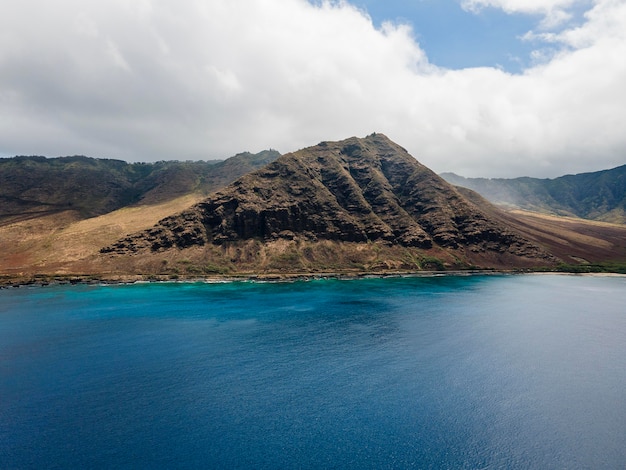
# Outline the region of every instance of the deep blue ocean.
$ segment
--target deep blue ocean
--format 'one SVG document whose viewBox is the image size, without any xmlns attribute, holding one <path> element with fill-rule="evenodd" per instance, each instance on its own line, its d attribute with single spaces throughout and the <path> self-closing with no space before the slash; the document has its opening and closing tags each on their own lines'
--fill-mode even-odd
<svg viewBox="0 0 626 470">
<path fill-rule="evenodd" d="M 345 280 L 321 280 L 286 283 L 160 283 L 108 286 L 79 285 L 0 289 L 0 468 L 136 468 L 365 469 L 405 468 L 608 469 L 626 468 L 626 278 L 546 275 L 493 275 Z"/>
</svg>

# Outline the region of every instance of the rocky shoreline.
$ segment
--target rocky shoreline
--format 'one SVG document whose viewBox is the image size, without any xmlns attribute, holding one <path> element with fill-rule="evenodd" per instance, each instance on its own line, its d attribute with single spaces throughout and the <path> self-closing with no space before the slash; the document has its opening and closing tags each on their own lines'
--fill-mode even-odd
<svg viewBox="0 0 626 470">
<path fill-rule="evenodd" d="M 347 280 L 393 278 L 494 275 L 526 275 L 533 274 L 537 275 L 546 274 L 597 276 L 609 276 L 626 277 L 626 274 L 606 272 L 598 273 L 584 273 L 560 271 L 539 271 L 527 269 L 502 270 L 494 269 L 474 270 L 420 271 L 345 272 L 305 273 L 266 273 L 234 275 L 188 276 L 180 276 L 176 278 L 169 276 L 147 275 L 125 275 L 107 276 L 85 275 L 46 275 L 20 276 L 6 276 L 0 277 L 0 289 L 26 287 L 42 287 L 52 285 L 123 285 L 145 283 L 218 283 L 241 282 L 290 282 L 324 280 Z"/>
<path fill-rule="evenodd" d="M 250 273 L 238 275 L 184 276 L 173 277 L 166 275 L 124 275 L 108 276 L 86 275 L 44 275 L 22 276 L 6 276 L 0 277 L 0 288 L 35 286 L 91 284 L 95 285 L 110 284 L 110 285 L 143 283 L 190 283 L 197 282 L 212 283 L 235 282 L 290 282 L 332 279 L 345 280 L 372 278 L 417 277 L 452 276 L 526 273 L 530 271 L 508 270 L 489 270 L 423 271 L 392 271 L 370 272 L 340 272 L 308 273 Z"/>
</svg>

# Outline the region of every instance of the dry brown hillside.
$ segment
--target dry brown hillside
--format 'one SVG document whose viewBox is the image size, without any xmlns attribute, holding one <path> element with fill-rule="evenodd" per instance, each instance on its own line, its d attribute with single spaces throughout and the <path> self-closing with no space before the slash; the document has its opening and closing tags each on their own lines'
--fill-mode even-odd
<svg viewBox="0 0 626 470">
<path fill-rule="evenodd" d="M 97 217 L 82 219 L 73 211 L 67 211 L 30 218 L 6 224 L 0 226 L 0 274 L 11 275 L 28 275 L 36 273 L 58 274 L 92 272 L 99 272 L 97 264 L 90 263 L 88 267 L 84 267 L 81 261 L 97 254 L 101 248 L 132 232 L 150 227 L 166 216 L 184 210 L 200 200 L 202 195 L 192 194 L 159 204 L 141 205 L 123 208 Z"/>
</svg>

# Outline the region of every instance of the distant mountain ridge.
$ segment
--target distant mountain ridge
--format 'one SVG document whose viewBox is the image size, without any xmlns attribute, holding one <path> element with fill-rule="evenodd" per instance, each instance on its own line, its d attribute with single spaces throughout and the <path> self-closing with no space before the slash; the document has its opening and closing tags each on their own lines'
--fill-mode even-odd
<svg viewBox="0 0 626 470">
<path fill-rule="evenodd" d="M 135 203 L 155 204 L 193 192 L 210 193 L 246 173 L 262 166 L 277 158 L 280 154 L 272 149 L 255 154 L 245 152 L 222 161 L 197 161 L 191 162 L 165 161 L 153 163 L 128 163 L 120 160 L 98 159 L 81 156 L 50 158 L 35 156 L 22 156 L 0 159 L 0 222 L 26 219 L 46 214 L 74 210 L 83 218 L 98 216 Z"/>
<path fill-rule="evenodd" d="M 507 179 L 466 178 L 450 172 L 439 175 L 452 184 L 474 190 L 491 202 L 499 205 L 565 216 L 572 216 L 601 221 L 626 224 L 626 164 L 609 170 L 564 176 L 553 179 L 541 179 L 528 177 Z"/>
</svg>

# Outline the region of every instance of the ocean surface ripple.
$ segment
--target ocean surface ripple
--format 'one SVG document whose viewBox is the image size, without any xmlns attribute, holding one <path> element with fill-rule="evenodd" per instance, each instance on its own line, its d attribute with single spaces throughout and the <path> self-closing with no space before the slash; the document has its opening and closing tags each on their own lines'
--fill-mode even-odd
<svg viewBox="0 0 626 470">
<path fill-rule="evenodd" d="M 54 286 L 0 290 L 0 468 L 342 468 L 480 468 L 537 469 L 577 468 L 612 469 L 626 466 L 626 278 L 543 275 L 496 275 L 344 280 L 321 280 L 284 283 L 163 283 L 108 286 Z"/>
</svg>

